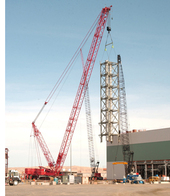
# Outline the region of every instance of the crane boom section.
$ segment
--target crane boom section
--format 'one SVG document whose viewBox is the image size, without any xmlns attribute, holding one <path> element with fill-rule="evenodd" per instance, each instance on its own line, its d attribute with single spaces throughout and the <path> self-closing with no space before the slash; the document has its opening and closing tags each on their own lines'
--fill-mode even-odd
<svg viewBox="0 0 170 196">
<path fill-rule="evenodd" d="M 91 117 L 90 102 L 89 93 L 89 89 L 88 87 L 86 92 L 85 99 L 85 105 L 86 115 L 87 127 L 88 141 L 89 151 L 90 163 L 91 169 L 95 167 L 95 157 L 94 148 L 93 137 L 92 124 Z"/>
<path fill-rule="evenodd" d="M 89 90 L 89 86 L 86 91 L 85 98 L 84 97 L 85 101 L 85 104 L 86 118 L 87 129 L 88 141 L 89 150 L 90 164 L 92 171 L 95 166 L 95 158 L 94 151 L 93 136 L 92 126 L 91 113 L 90 105 Z M 82 50 L 80 48 L 81 57 L 83 68 L 84 70 L 84 62 Z"/>
<path fill-rule="evenodd" d="M 98 22 L 94 35 L 91 45 L 86 62 L 84 67 L 83 72 L 78 89 L 71 112 L 68 122 L 63 139 L 58 156 L 55 167 L 55 172 L 58 173 L 60 172 L 62 168 L 66 158 L 71 142 L 73 135 L 77 122 L 82 105 L 86 92 L 91 75 L 94 65 L 97 55 L 101 41 L 105 27 L 108 16 L 109 10 L 110 12 L 111 7 L 106 7 L 102 9 Z"/>
<path fill-rule="evenodd" d="M 55 163 L 53 158 L 44 139 L 41 133 L 37 128 L 33 122 L 32 125 L 34 131 L 34 135 L 36 138 L 38 142 L 45 157 L 48 163 L 48 165 L 51 169 L 55 169 L 54 168 Z"/>
</svg>

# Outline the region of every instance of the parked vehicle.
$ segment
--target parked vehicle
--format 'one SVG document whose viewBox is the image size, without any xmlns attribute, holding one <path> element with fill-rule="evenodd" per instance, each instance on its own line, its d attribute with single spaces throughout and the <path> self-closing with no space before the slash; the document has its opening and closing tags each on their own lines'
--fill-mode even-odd
<svg viewBox="0 0 170 196">
<path fill-rule="evenodd" d="M 5 177 L 5 182 L 8 184 L 12 186 L 12 185 L 16 186 L 20 183 L 18 182 L 21 182 L 21 180 L 19 176 L 19 172 L 16 170 L 9 170 L 9 172 L 8 176 Z"/>
<path fill-rule="evenodd" d="M 160 182 L 160 180 L 159 176 L 155 175 L 157 176 L 151 176 L 148 178 L 148 182 L 151 184 L 155 182 Z"/>
<path fill-rule="evenodd" d="M 131 174 L 128 174 L 126 178 L 126 182 L 128 182 L 132 184 L 145 184 L 145 181 L 144 181 L 139 173 L 135 173 Z"/>
</svg>

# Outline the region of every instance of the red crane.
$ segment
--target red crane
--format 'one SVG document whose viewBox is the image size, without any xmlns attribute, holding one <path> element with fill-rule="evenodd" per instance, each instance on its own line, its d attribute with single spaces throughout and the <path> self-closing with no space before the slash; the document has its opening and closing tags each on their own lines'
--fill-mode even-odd
<svg viewBox="0 0 170 196">
<path fill-rule="evenodd" d="M 34 134 L 48 163 L 49 168 L 51 169 L 46 169 L 42 167 L 39 168 L 41 169 L 32 169 L 26 168 L 24 172 L 28 175 L 46 175 L 57 176 L 59 175 L 65 161 L 71 142 L 73 135 L 78 119 L 79 115 L 89 82 L 95 62 L 100 45 L 104 31 L 109 12 L 112 6 L 108 7 L 103 8 L 99 16 L 96 29 L 93 38 L 86 62 L 84 66 L 83 71 L 80 82 L 75 99 L 73 105 L 68 122 L 63 139 L 59 152 L 56 164 L 55 163 L 50 152 L 46 143 L 41 133 L 37 128 L 35 125 L 35 122 L 38 117 L 44 108 L 45 106 L 51 98 L 55 91 L 55 86 L 45 102 L 42 108 L 35 119 L 32 123 Z M 62 78 L 65 74 L 65 73 L 60 77 L 61 79 L 59 82 L 60 83 L 62 79 Z"/>
</svg>

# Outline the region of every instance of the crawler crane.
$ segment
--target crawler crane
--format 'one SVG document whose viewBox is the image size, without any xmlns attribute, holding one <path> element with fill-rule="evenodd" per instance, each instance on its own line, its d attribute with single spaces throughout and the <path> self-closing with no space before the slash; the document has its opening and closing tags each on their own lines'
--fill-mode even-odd
<svg viewBox="0 0 170 196">
<path fill-rule="evenodd" d="M 86 62 L 84 66 L 83 71 L 77 92 L 66 128 L 59 152 L 58 157 L 56 163 L 54 160 L 44 139 L 41 133 L 35 124 L 36 121 L 39 116 L 54 94 L 59 85 L 70 68 L 78 54 L 78 52 L 82 46 L 83 46 L 89 35 L 88 33 L 80 45 L 77 51 L 66 68 L 56 84 L 47 98 L 43 106 L 33 122 L 32 123 L 33 132 L 36 139 L 48 163 L 49 168 L 46 168 L 41 166 L 40 165 L 38 169 L 34 168 L 26 168 L 24 172 L 28 175 L 26 176 L 32 175 L 37 176 L 41 175 L 54 176 L 59 176 L 61 172 L 61 170 L 63 166 L 69 149 L 74 132 L 82 105 L 87 89 L 92 72 L 103 35 L 105 27 L 109 12 L 110 11 L 112 6 L 108 7 L 103 8 L 101 12 L 97 18 L 97 24 L 96 29 L 94 34 L 89 52 L 87 58 Z"/>
</svg>

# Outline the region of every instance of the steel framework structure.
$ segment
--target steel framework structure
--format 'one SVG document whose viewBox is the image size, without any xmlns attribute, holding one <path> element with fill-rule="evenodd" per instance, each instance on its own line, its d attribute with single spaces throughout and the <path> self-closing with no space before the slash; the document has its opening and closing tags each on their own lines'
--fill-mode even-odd
<svg viewBox="0 0 170 196">
<path fill-rule="evenodd" d="M 100 64 L 100 110 L 101 108 L 100 115 L 100 138 L 102 143 L 102 140 L 103 136 L 106 136 L 106 141 L 111 142 L 113 141 L 113 136 L 119 134 L 120 127 L 119 112 L 119 65 L 118 63 L 110 62 L 106 60 L 105 62 Z"/>
</svg>

